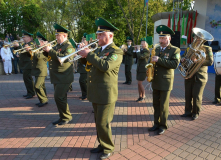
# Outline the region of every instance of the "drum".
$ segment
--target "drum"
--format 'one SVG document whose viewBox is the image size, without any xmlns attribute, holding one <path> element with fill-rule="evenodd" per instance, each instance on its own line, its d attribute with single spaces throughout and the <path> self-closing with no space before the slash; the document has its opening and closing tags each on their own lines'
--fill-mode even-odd
<svg viewBox="0 0 221 160">
<path fill-rule="evenodd" d="M 215 53 L 214 56 L 214 68 L 217 75 L 221 75 L 221 51 L 219 51 Z"/>
</svg>

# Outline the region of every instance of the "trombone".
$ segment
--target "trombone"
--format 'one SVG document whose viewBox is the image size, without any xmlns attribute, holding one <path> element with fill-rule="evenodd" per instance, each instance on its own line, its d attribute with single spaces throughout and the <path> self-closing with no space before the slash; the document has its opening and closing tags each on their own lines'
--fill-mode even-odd
<svg viewBox="0 0 221 160">
<path fill-rule="evenodd" d="M 37 52 L 41 50 L 43 48 L 49 45 L 50 43 L 52 46 L 52 47 L 56 45 L 57 44 L 56 40 L 54 40 L 36 49 L 32 50 L 29 51 L 30 55 L 33 56 L 35 52 Z"/>
<path fill-rule="evenodd" d="M 97 49 L 98 47 L 98 43 L 96 43 L 100 40 L 96 39 L 95 41 L 85 46 L 77 51 L 74 52 L 66 56 L 62 57 L 58 57 L 58 60 L 62 66 L 64 62 L 66 59 L 69 59 L 70 63 L 71 62 L 79 59 L 83 56 L 79 55 L 78 55 L 72 60 L 69 58 L 81 51 L 84 50 L 84 49 L 89 47 L 93 45 L 93 44 L 97 45 L 94 47 L 96 48 L 90 49 L 91 52 Z"/>
</svg>

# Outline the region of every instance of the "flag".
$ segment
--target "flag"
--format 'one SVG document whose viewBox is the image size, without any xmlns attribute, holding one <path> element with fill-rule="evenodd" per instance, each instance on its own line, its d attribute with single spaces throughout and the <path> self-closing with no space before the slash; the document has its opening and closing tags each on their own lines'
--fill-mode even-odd
<svg viewBox="0 0 221 160">
<path fill-rule="evenodd" d="M 148 0 L 144 0 L 144 5 L 147 6 L 148 4 Z"/>
<path fill-rule="evenodd" d="M 171 28 L 174 32 L 175 30 L 175 12 L 172 17 L 172 28 Z"/>
<path fill-rule="evenodd" d="M 193 15 L 191 13 L 190 20 L 190 24 L 189 28 L 188 35 L 187 43 L 191 43 L 191 37 L 192 31 L 192 27 Z"/>
<path fill-rule="evenodd" d="M 180 15 L 178 13 L 178 20 L 176 28 L 176 31 L 180 31 Z"/>
<path fill-rule="evenodd" d="M 187 14 L 185 26 L 186 30 L 185 35 L 187 36 L 188 25 L 189 19 L 189 14 Z"/>
<path fill-rule="evenodd" d="M 185 34 L 185 27 L 184 23 L 185 19 L 185 17 L 183 14 L 182 23 L 181 30 L 182 28 L 181 33 L 181 44 L 185 45 L 186 43 L 186 38 L 184 38 Z"/>
<path fill-rule="evenodd" d="M 195 15 L 194 27 L 196 27 L 197 17 L 198 16 L 197 9 Z"/>
<path fill-rule="evenodd" d="M 171 24 L 170 17 L 170 13 L 169 15 L 168 22 L 167 26 L 170 28 L 171 28 Z"/>
</svg>

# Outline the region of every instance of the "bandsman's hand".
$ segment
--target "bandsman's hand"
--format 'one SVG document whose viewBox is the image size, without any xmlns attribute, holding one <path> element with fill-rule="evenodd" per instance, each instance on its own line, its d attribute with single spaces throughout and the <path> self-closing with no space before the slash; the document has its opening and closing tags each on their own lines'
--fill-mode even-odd
<svg viewBox="0 0 221 160">
<path fill-rule="evenodd" d="M 157 56 L 153 56 L 152 59 L 153 62 L 158 62 L 159 57 Z"/>
<path fill-rule="evenodd" d="M 90 49 L 89 48 L 85 48 L 85 49 L 80 51 L 80 52 L 77 53 L 83 57 L 81 58 L 86 58 L 88 54 L 90 51 Z M 80 43 L 79 46 L 79 48 L 82 48 L 86 45 L 84 43 Z"/>
<path fill-rule="evenodd" d="M 3 62 L 5 62 L 5 59 L 2 59 Z"/>
<path fill-rule="evenodd" d="M 24 46 L 28 48 L 25 48 L 27 52 L 28 51 L 31 50 L 31 47 L 27 44 Z"/>
<path fill-rule="evenodd" d="M 42 49 L 46 52 L 48 52 L 52 49 L 51 45 L 47 45 L 49 46 L 46 46 Z"/>
</svg>

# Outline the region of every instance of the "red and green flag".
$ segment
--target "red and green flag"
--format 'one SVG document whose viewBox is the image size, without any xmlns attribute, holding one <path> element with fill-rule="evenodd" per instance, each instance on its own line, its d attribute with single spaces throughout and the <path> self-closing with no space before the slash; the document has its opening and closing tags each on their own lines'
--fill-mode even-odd
<svg viewBox="0 0 221 160">
<path fill-rule="evenodd" d="M 188 32 L 188 36 L 187 43 L 191 43 L 191 39 L 192 27 L 193 15 L 191 13 L 190 20 L 190 24 Z"/>
<path fill-rule="evenodd" d="M 167 26 L 170 28 L 171 28 L 171 24 L 170 17 L 170 13 L 169 15 L 168 22 Z"/>
<path fill-rule="evenodd" d="M 189 14 L 187 14 L 185 26 L 186 30 L 185 35 L 188 36 L 187 33 L 189 20 Z"/>
<path fill-rule="evenodd" d="M 185 20 L 185 16 L 183 15 L 182 21 L 181 32 L 181 44 L 185 45 L 186 43 L 185 29 L 185 22 L 184 24 Z"/>
<path fill-rule="evenodd" d="M 194 18 L 194 27 L 196 27 L 197 18 L 197 14 L 198 16 L 197 10 L 196 10 Z"/>
<path fill-rule="evenodd" d="M 176 31 L 180 31 L 180 16 L 178 12 L 178 19 L 176 29 Z"/>
</svg>

